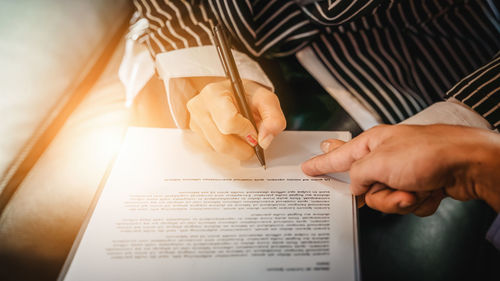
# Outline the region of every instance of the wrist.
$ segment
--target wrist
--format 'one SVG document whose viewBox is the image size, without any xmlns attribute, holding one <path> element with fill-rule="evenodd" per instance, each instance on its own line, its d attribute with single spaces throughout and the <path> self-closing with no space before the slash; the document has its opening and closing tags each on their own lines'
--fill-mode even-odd
<svg viewBox="0 0 500 281">
<path fill-rule="evenodd" d="M 476 135 L 477 141 L 474 145 L 474 147 L 463 151 L 468 152 L 467 177 L 466 182 L 470 185 L 478 199 L 485 201 L 489 205 L 497 212 L 500 212 L 500 135 L 491 131 L 481 130 L 477 136 Z"/>
</svg>

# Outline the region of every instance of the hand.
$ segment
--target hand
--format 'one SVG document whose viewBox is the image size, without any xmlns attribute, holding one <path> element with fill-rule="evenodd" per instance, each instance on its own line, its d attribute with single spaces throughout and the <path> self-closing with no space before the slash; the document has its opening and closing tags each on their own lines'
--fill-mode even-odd
<svg viewBox="0 0 500 281">
<path fill-rule="evenodd" d="M 254 155 L 253 147 L 258 143 L 262 148 L 267 149 L 274 137 L 284 130 L 287 125 L 277 96 L 266 88 L 248 80 L 243 81 L 248 103 L 253 113 L 259 134 L 249 120 L 245 118 L 239 113 L 230 82 L 226 80 L 206 84 L 199 94 L 194 97 L 186 104 L 190 115 L 190 128 L 199 135 L 206 139 L 215 151 L 228 155 L 241 160 L 247 159 Z"/>
<path fill-rule="evenodd" d="M 335 172 L 350 171 L 351 183 L 351 190 L 354 195 L 365 195 L 366 205 L 384 212 L 404 214 L 411 213 L 421 216 L 426 216 L 434 213 L 442 199 L 447 195 L 458 200 L 483 199 L 498 212 L 500 208 L 500 135 L 491 131 L 459 126 L 441 125 L 419 126 L 396 125 L 394 126 L 379 126 L 365 132 L 348 143 L 342 144 L 337 141 L 328 141 L 321 146 L 332 151 L 306 161 L 302 167 L 304 172 L 311 176 Z"/>
</svg>

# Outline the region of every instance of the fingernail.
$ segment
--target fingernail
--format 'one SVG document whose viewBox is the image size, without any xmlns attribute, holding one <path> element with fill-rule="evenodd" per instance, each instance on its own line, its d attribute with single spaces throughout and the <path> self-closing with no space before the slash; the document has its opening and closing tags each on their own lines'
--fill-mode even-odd
<svg viewBox="0 0 500 281">
<path fill-rule="evenodd" d="M 267 149 L 271 143 L 274 138 L 274 135 L 270 134 L 268 135 L 261 140 L 259 142 L 260 146 L 264 149 Z"/>
<path fill-rule="evenodd" d="M 255 137 L 251 135 L 247 135 L 246 138 L 247 142 L 253 147 L 255 147 L 257 144 L 256 138 Z"/>
<path fill-rule="evenodd" d="M 411 206 L 412 205 L 414 204 L 411 202 L 405 201 L 403 201 L 399 203 L 399 207 L 405 209 L 403 208 L 407 208 Z"/>
<path fill-rule="evenodd" d="M 322 141 L 320 145 L 321 150 L 325 153 L 328 153 L 331 145 L 331 143 L 327 141 Z"/>
</svg>

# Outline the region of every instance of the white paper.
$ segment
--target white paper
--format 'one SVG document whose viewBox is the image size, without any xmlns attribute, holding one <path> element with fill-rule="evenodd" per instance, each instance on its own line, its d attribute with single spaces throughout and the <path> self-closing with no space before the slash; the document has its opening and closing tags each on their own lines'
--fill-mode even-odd
<svg viewBox="0 0 500 281">
<path fill-rule="evenodd" d="M 266 153 L 267 170 L 263 169 L 255 158 L 243 163 L 204 150 L 197 137 L 188 132 L 175 129 L 130 128 L 121 150 L 63 280 L 159 280 L 186 281 L 197 280 L 212 281 L 235 280 L 356 280 L 356 230 L 353 200 L 346 184 L 327 177 L 312 178 L 304 175 L 299 167 L 303 161 L 319 153 L 319 142 L 326 138 L 349 139 L 349 133 L 321 132 L 285 132 L 277 137 Z"/>
</svg>

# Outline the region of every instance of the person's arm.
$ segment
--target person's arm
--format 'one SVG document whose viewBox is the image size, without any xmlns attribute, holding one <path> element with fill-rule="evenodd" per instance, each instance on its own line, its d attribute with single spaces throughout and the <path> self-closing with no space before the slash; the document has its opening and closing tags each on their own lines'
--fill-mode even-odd
<svg viewBox="0 0 500 281">
<path fill-rule="evenodd" d="M 430 215 L 436 210 L 442 198 L 446 195 L 459 200 L 482 199 L 498 212 L 500 211 L 500 140 L 500 134 L 488 130 L 459 126 L 439 125 L 416 126 L 412 125 L 395 125 L 391 126 L 379 126 L 367 131 L 346 144 L 340 144 L 334 140 L 329 149 L 336 148 L 329 152 L 306 161 L 302 167 L 305 173 L 312 176 L 329 173 L 349 171 L 351 179 L 351 190 L 354 195 L 364 195 L 367 205 L 383 212 L 404 214 L 411 213 L 422 216 Z"/>
<path fill-rule="evenodd" d="M 147 22 L 147 29 L 135 38 L 148 48 L 155 61 L 157 73 L 164 82 L 170 110 L 175 124 L 180 128 L 190 128 L 206 140 L 216 151 L 227 154 L 239 159 L 245 159 L 252 155 L 250 152 L 257 142 L 265 149 L 276 135 L 285 128 L 285 120 L 277 98 L 273 91 L 273 86 L 258 64 L 252 59 L 243 53 L 233 50 L 234 57 L 247 91 L 247 97 L 254 112 L 259 133 L 238 112 L 234 100 L 231 86 L 224 82 L 225 74 L 213 44 L 212 33 L 212 26 L 217 19 L 208 2 L 162 1 L 134 1 L 140 19 Z M 140 69 L 130 73 L 141 73 Z"/>
</svg>

